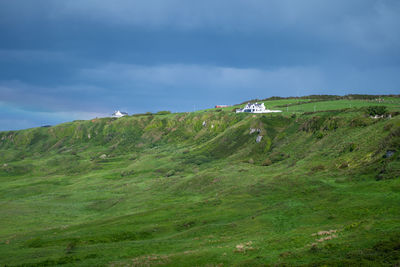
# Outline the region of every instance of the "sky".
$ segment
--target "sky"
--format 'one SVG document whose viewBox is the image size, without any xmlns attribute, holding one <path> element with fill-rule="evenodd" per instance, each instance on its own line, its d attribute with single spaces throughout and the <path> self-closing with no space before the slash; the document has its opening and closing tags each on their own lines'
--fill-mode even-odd
<svg viewBox="0 0 400 267">
<path fill-rule="evenodd" d="M 251 99 L 279 96 L 299 96 L 313 94 L 400 94 L 400 1 L 396 0 L 210 0 L 195 1 L 185 0 L 34 0 L 0 0 L 0 130 L 15 130 L 81 119 L 109 116 L 115 109 L 131 113 L 156 112 L 162 110 L 177 112 L 208 108 L 218 104 L 235 104 Z"/>
</svg>

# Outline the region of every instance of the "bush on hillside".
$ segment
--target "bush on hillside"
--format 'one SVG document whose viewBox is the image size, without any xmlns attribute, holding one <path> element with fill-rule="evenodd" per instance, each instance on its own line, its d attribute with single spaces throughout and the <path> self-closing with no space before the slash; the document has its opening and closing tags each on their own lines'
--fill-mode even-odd
<svg viewBox="0 0 400 267">
<path fill-rule="evenodd" d="M 272 163 L 272 161 L 268 158 L 262 162 L 262 166 L 270 166 Z"/>
<path fill-rule="evenodd" d="M 171 111 L 159 111 L 155 114 L 158 115 L 164 115 L 171 114 Z"/>
<path fill-rule="evenodd" d="M 325 166 L 321 164 L 319 165 L 313 166 L 311 169 L 311 171 L 315 172 L 320 171 L 321 171 L 325 170 Z"/>
<path fill-rule="evenodd" d="M 135 171 L 133 170 L 123 170 L 122 172 L 121 170 L 120 176 L 122 177 L 131 176 L 135 174 Z"/>
<path fill-rule="evenodd" d="M 323 132 L 319 131 L 315 133 L 315 137 L 318 139 L 322 139 L 325 135 Z"/>
<path fill-rule="evenodd" d="M 324 121 L 323 126 L 323 130 L 326 131 L 334 131 L 340 127 L 341 122 L 340 118 L 336 117 L 331 117 Z"/>
<path fill-rule="evenodd" d="M 37 131 L 36 131 L 32 134 L 31 139 L 29 145 L 33 145 L 38 143 L 41 142 L 46 142 L 44 141 L 48 140 L 48 135 L 44 133 Z"/>
<path fill-rule="evenodd" d="M 44 244 L 43 240 L 39 237 L 35 237 L 37 238 L 29 239 L 29 240 L 25 242 L 25 246 L 29 247 L 30 248 L 39 248 L 43 246 Z"/>
<path fill-rule="evenodd" d="M 196 154 L 198 155 L 193 155 L 186 158 L 184 162 L 186 163 L 184 164 L 191 164 L 202 165 L 202 164 L 210 162 L 212 159 L 208 156 L 201 154 Z"/>
<path fill-rule="evenodd" d="M 371 124 L 372 124 L 372 122 L 370 118 L 358 117 L 355 118 L 350 121 L 350 126 L 354 128 L 357 127 L 365 127 Z"/>
<path fill-rule="evenodd" d="M 397 128 L 392 129 L 390 133 L 383 139 L 380 145 L 380 150 L 389 149 L 398 149 L 400 146 L 400 127 L 395 127 Z"/>
<path fill-rule="evenodd" d="M 166 177 L 170 177 L 176 174 L 176 171 L 173 169 L 169 170 L 165 175 Z"/>
<path fill-rule="evenodd" d="M 68 243 L 66 248 L 65 250 L 66 254 L 70 254 L 73 253 L 79 242 L 79 241 L 80 240 L 75 238 L 71 240 L 72 241 Z"/>
<path fill-rule="evenodd" d="M 7 164 L 3 164 L 0 170 L 4 171 L 5 172 L 10 175 L 22 175 L 30 172 L 33 171 L 34 167 L 34 165 L 30 164 L 11 164 L 13 165 Z"/>
<path fill-rule="evenodd" d="M 395 179 L 399 177 L 400 177 L 400 165 L 395 161 L 387 162 L 386 161 L 380 169 L 379 169 L 377 174 L 375 177 L 375 178 L 377 181 L 382 180 Z"/>
<path fill-rule="evenodd" d="M 310 119 L 306 121 L 300 126 L 300 130 L 308 132 L 315 132 L 319 130 L 323 124 L 324 123 L 324 119 L 318 116 L 315 116 Z"/>
<path fill-rule="evenodd" d="M 346 162 L 344 162 L 339 165 L 339 169 L 345 169 L 349 167 L 349 164 Z"/>
<path fill-rule="evenodd" d="M 384 129 L 386 131 L 390 131 L 392 129 L 393 125 L 394 124 L 390 123 L 386 125 L 385 124 Z"/>
<path fill-rule="evenodd" d="M 290 156 L 282 152 L 274 152 L 270 154 L 270 159 L 272 163 L 276 163 L 277 162 L 282 161 L 290 157 Z"/>
<path fill-rule="evenodd" d="M 357 149 L 357 145 L 354 143 L 350 143 L 348 147 L 349 152 L 352 152 Z"/>
<path fill-rule="evenodd" d="M 366 108 L 366 114 L 370 116 L 382 116 L 386 114 L 387 114 L 387 107 L 385 106 L 370 106 Z"/>
</svg>

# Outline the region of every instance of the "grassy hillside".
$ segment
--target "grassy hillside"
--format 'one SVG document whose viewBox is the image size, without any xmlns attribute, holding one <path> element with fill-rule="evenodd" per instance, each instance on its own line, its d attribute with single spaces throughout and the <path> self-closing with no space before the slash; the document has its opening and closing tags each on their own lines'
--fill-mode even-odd
<svg viewBox="0 0 400 267">
<path fill-rule="evenodd" d="M 72 122 L 50 127 L 0 133 L 0 266 L 150 266 L 154 265 L 177 266 L 360 265 L 392 266 L 400 263 L 400 122 L 398 97 L 384 102 L 392 116 L 374 119 L 366 115 L 365 106 L 377 105 L 376 101 L 350 100 L 335 100 L 299 103 L 298 99 L 269 100 L 267 107 L 288 106 L 289 111 L 279 114 L 237 114 L 228 109 L 214 109 L 192 113 L 130 116 L 118 119 L 108 118 Z"/>
</svg>

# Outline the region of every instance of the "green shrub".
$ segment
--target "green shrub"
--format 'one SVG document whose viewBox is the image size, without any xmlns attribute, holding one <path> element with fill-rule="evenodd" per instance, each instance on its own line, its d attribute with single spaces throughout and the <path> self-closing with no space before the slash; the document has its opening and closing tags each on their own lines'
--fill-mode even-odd
<svg viewBox="0 0 400 267">
<path fill-rule="evenodd" d="M 170 170 L 164 175 L 167 177 L 173 176 L 175 174 L 175 170 Z"/>
<path fill-rule="evenodd" d="M 270 166 L 272 163 L 272 161 L 268 158 L 262 162 L 262 166 Z"/>
<path fill-rule="evenodd" d="M 318 116 L 316 116 L 309 119 L 302 124 L 300 128 L 302 131 L 311 132 L 315 132 L 320 129 L 323 124 L 324 120 L 324 119 Z"/>
<path fill-rule="evenodd" d="M 44 243 L 40 237 L 36 237 L 36 238 L 31 239 L 25 242 L 25 245 L 30 248 L 39 248 L 43 246 L 44 244 Z"/>
<path fill-rule="evenodd" d="M 350 122 L 350 126 L 354 128 L 357 127 L 365 127 L 371 124 L 371 119 L 363 117 L 355 117 L 357 118 L 353 118 Z"/>
<path fill-rule="evenodd" d="M 349 152 L 352 152 L 356 150 L 357 149 L 357 145 L 355 143 L 351 143 L 347 146 L 349 147 L 347 148 Z"/>
<path fill-rule="evenodd" d="M 191 164 L 202 165 L 202 164 L 210 162 L 212 159 L 208 156 L 201 154 L 196 155 L 188 156 L 185 160 L 186 165 L 187 164 Z"/>
<path fill-rule="evenodd" d="M 339 169 L 344 169 L 349 167 L 347 166 L 349 166 L 347 162 L 342 162 L 344 163 L 340 164 Z"/>
<path fill-rule="evenodd" d="M 73 239 L 72 241 L 68 243 L 66 249 L 66 253 L 68 254 L 72 253 L 75 249 L 79 241 L 78 239 Z"/>
<path fill-rule="evenodd" d="M 285 160 L 285 159 L 289 158 L 289 155 L 286 154 L 282 152 L 274 152 L 270 154 L 270 161 L 271 159 L 272 163 L 274 163 Z"/>
<path fill-rule="evenodd" d="M 323 171 L 325 169 L 325 165 L 324 167 L 321 163 L 320 165 L 313 166 L 311 169 L 311 171 L 315 172 L 319 171 Z"/>
<path fill-rule="evenodd" d="M 155 114 L 158 115 L 164 115 L 171 114 L 171 111 L 159 111 Z"/>
<path fill-rule="evenodd" d="M 196 225 L 196 222 L 194 221 L 187 221 L 189 222 L 185 222 L 181 224 L 176 225 L 176 229 L 179 231 L 185 230 L 190 228 Z"/>
<path fill-rule="evenodd" d="M 380 145 L 380 149 L 382 150 L 386 148 L 387 149 L 392 149 L 397 150 L 400 146 L 400 126 L 391 130 L 391 131 L 382 141 Z"/>
<path fill-rule="evenodd" d="M 318 139 L 322 139 L 325 135 L 323 132 L 319 131 L 315 134 L 315 137 Z"/>
<path fill-rule="evenodd" d="M 389 123 L 385 125 L 384 128 L 385 131 L 390 131 L 393 126 L 393 124 L 391 123 Z"/>
<path fill-rule="evenodd" d="M 9 174 L 10 175 L 22 175 L 30 172 L 33 171 L 34 167 L 34 165 L 30 164 L 5 164 L 7 165 L 3 165 L 0 170 L 2 170 Z"/>
<path fill-rule="evenodd" d="M 323 130 L 326 131 L 334 131 L 339 128 L 340 121 L 339 118 L 335 117 L 334 117 L 326 120 L 323 125 Z"/>
<path fill-rule="evenodd" d="M 135 171 L 133 170 L 123 170 L 125 171 L 121 171 L 120 176 L 121 174 L 121 177 L 131 176 L 134 175 Z"/>
<path fill-rule="evenodd" d="M 387 112 L 387 107 L 385 106 L 370 106 L 366 108 L 366 114 L 370 116 L 374 116 L 376 115 L 381 116 L 386 114 Z"/>
</svg>

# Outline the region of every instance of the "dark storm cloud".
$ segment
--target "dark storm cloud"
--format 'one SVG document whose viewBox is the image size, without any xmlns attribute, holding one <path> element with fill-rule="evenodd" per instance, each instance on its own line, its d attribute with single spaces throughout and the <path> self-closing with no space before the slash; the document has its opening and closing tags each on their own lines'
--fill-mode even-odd
<svg viewBox="0 0 400 267">
<path fill-rule="evenodd" d="M 397 31 L 400 27 L 400 2 L 394 0 L 306 1 L 284 0 L 210 1 L 157 0 L 137 1 L 119 0 L 109 1 L 89 0 L 85 1 L 15 0 L 0 2 L 0 103 L 3 111 L 8 110 L 7 121 L 1 119 L 2 129 L 32 126 L 43 118 L 52 122 L 74 119 L 80 114 L 83 118 L 94 115 L 108 114 L 118 107 L 133 112 L 155 111 L 160 108 L 181 111 L 210 106 L 216 103 L 237 103 L 249 98 L 317 93 L 343 94 L 348 93 L 398 93 L 400 62 L 400 35 Z M 11 109 L 20 110 L 16 119 L 20 124 L 14 127 L 9 119 L 13 117 Z M 50 118 L 51 111 L 58 115 Z"/>
</svg>

